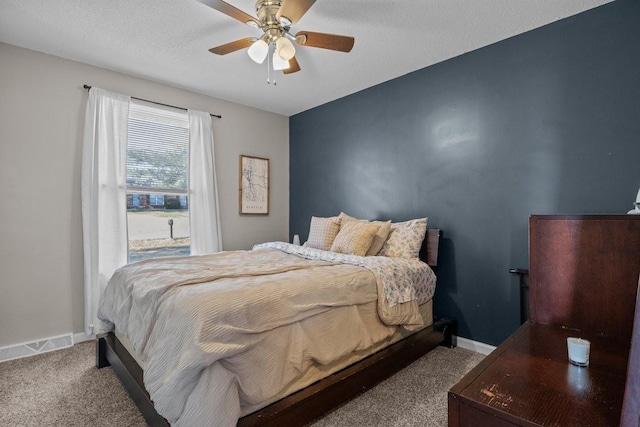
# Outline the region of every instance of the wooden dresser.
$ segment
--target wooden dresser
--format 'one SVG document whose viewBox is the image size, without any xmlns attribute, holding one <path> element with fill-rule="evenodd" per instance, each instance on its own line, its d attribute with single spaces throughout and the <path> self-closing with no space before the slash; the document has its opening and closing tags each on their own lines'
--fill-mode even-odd
<svg viewBox="0 0 640 427">
<path fill-rule="evenodd" d="M 612 216 L 531 216 L 529 224 L 530 276 L 530 296 L 529 305 L 531 318 L 449 391 L 449 426 L 620 426 L 623 403 L 629 420 L 638 420 L 638 405 L 629 404 L 633 391 L 628 391 L 625 402 L 625 383 L 639 367 L 628 368 L 640 272 L 640 217 L 616 215 Z M 569 335 L 591 340 L 590 365 L 584 369 L 568 363 L 566 339 Z"/>
</svg>

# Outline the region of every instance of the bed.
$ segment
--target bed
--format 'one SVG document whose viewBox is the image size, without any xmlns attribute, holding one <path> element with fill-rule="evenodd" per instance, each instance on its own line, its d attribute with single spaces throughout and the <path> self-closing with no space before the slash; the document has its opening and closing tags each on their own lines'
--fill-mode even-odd
<svg viewBox="0 0 640 427">
<path fill-rule="evenodd" d="M 111 365 L 150 425 L 200 425 L 303 425 L 387 377 L 443 342 L 451 346 L 451 321 L 443 320 L 432 324 L 433 282 L 407 302 L 401 297 L 408 290 L 399 285 L 408 273 L 403 270 L 399 276 L 397 262 L 385 257 L 368 257 L 345 255 L 278 242 L 254 246 L 253 251 L 237 251 L 205 256 L 143 261 L 118 270 L 111 282 L 122 283 L 107 289 L 102 317 L 115 323 L 114 331 L 97 337 L 97 368 Z M 428 230 L 422 245 L 420 261 L 405 262 L 414 275 L 431 277 L 434 273 L 429 267 L 424 274 L 422 265 L 436 267 L 440 230 Z M 399 296 L 398 303 L 390 305 L 393 295 Z"/>
</svg>

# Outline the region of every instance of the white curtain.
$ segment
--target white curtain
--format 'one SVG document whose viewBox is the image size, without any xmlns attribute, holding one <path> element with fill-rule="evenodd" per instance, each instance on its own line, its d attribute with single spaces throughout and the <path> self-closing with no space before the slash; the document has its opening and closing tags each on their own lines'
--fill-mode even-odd
<svg viewBox="0 0 640 427">
<path fill-rule="evenodd" d="M 127 127 L 130 97 L 91 87 L 89 94 L 85 117 L 85 125 L 83 142 L 81 183 L 82 191 L 83 245 L 84 253 L 84 309 L 85 333 L 89 335 L 104 332 L 105 328 L 103 324 L 97 317 L 97 310 L 100 296 L 112 274 L 117 268 L 127 263 L 126 175 L 126 153 Z"/>
<path fill-rule="evenodd" d="M 188 110 L 190 139 L 189 180 L 189 200 L 191 251 L 192 255 L 218 252 L 222 250 L 221 231 L 219 221 L 218 193 L 214 167 L 215 163 L 211 119 L 210 113 L 192 110 Z"/>
</svg>

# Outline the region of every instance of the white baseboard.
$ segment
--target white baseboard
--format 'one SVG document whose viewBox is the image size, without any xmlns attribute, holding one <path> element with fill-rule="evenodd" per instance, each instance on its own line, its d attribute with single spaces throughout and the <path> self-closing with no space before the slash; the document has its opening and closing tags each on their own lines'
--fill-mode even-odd
<svg viewBox="0 0 640 427">
<path fill-rule="evenodd" d="M 463 337 L 459 337 L 455 336 L 455 340 L 457 341 L 457 346 L 466 349 L 482 354 L 487 355 L 491 353 L 496 347 L 491 345 L 469 339 Z"/>
<path fill-rule="evenodd" d="M 73 338 L 74 344 L 95 339 L 95 335 L 88 336 L 83 332 L 81 333 L 77 333 L 73 335 Z"/>
<path fill-rule="evenodd" d="M 69 347 L 73 346 L 74 342 L 74 336 L 70 334 L 63 335 L 45 338 L 29 342 L 11 345 L 0 348 L 0 362 L 31 356 Z"/>
<path fill-rule="evenodd" d="M 73 346 L 74 344 L 95 339 L 95 335 L 88 336 L 83 331 L 82 333 L 70 334 L 46 338 L 40 340 L 3 347 L 0 347 L 0 362 L 26 357 Z M 480 342 L 461 337 L 454 336 L 457 346 L 482 354 L 487 355 L 491 353 L 496 347 Z"/>
</svg>

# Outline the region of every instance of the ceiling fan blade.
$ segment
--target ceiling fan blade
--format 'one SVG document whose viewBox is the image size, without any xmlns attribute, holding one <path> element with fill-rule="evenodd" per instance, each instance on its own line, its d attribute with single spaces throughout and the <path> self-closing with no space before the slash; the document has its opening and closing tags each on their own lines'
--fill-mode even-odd
<svg viewBox="0 0 640 427">
<path fill-rule="evenodd" d="M 210 52 L 219 55 L 225 55 L 242 49 L 247 48 L 253 44 L 256 38 L 249 37 L 241 39 L 222 45 L 209 49 Z"/>
<path fill-rule="evenodd" d="M 235 7 L 221 0 L 207 0 L 205 4 L 220 12 L 221 12 L 243 23 L 247 24 L 251 22 L 255 23 L 259 29 L 260 25 L 261 26 L 260 22 L 250 15 Z"/>
<path fill-rule="evenodd" d="M 289 67 L 285 69 L 283 69 L 283 73 L 285 74 L 289 74 L 294 73 L 301 70 L 299 69 L 301 69 L 295 57 L 294 55 L 289 61 Z"/>
<path fill-rule="evenodd" d="M 292 23 L 296 23 L 309 9 L 315 2 L 317 0 L 283 0 L 283 1 L 275 17 L 279 20 L 282 16 L 286 18 Z"/>
<path fill-rule="evenodd" d="M 344 52 L 350 52 L 353 47 L 355 41 L 354 37 L 322 33 L 305 31 L 301 31 L 295 34 L 296 42 L 300 45 L 320 48 L 334 50 Z"/>
</svg>

